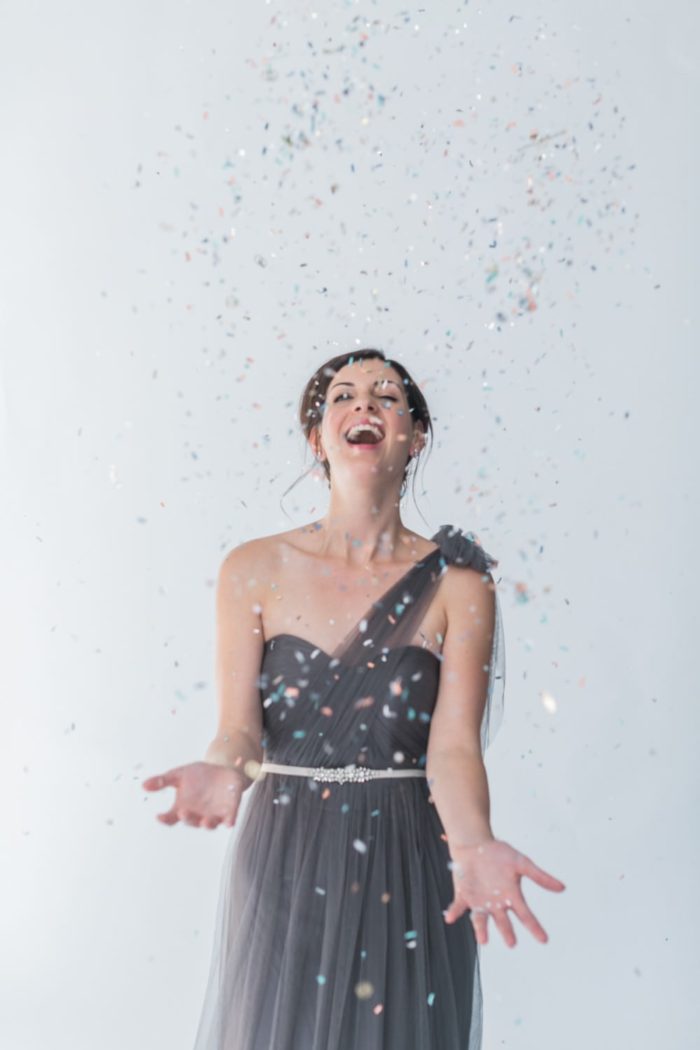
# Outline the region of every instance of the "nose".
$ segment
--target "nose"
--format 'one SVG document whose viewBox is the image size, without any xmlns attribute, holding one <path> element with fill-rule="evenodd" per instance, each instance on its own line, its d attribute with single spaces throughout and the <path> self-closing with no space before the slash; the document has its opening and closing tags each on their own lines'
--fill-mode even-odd
<svg viewBox="0 0 700 1050">
<path fill-rule="evenodd" d="M 362 411 L 365 405 L 368 409 L 375 407 L 379 400 L 377 396 L 378 395 L 370 394 L 363 395 L 365 396 L 360 395 L 357 400 L 355 408 L 356 411 Z"/>
</svg>

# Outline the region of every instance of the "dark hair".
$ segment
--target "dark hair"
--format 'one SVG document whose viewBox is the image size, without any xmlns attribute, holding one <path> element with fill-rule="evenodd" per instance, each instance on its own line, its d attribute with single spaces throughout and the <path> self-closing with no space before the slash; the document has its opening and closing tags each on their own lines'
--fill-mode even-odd
<svg viewBox="0 0 700 1050">
<path fill-rule="evenodd" d="M 396 370 L 402 379 L 411 417 L 413 422 L 420 421 L 423 425 L 427 440 L 429 436 L 432 442 L 433 429 L 429 410 L 425 398 L 405 367 L 399 362 L 387 357 L 381 349 L 365 348 L 337 356 L 327 361 L 316 370 L 307 383 L 299 403 L 299 420 L 307 442 L 314 428 L 321 425 L 326 405 L 326 395 L 328 388 L 334 377 L 341 368 L 358 361 L 376 359 Z M 400 497 L 405 493 L 411 464 L 416 464 L 419 457 L 417 455 L 408 459 L 404 472 Z M 325 461 L 322 465 L 327 480 L 330 486 L 330 467 Z M 415 469 L 413 475 L 415 487 Z"/>
</svg>

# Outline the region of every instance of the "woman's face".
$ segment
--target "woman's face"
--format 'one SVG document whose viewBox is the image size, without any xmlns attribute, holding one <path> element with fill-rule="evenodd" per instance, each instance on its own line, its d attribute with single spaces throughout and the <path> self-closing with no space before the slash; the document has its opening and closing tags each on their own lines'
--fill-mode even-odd
<svg viewBox="0 0 700 1050">
<path fill-rule="evenodd" d="M 340 369 L 329 383 L 320 431 L 320 459 L 328 458 L 332 476 L 342 477 L 348 469 L 380 474 L 388 480 L 401 479 L 411 448 L 417 452 L 422 443 L 423 426 L 419 423 L 414 426 L 402 379 L 396 370 L 377 358 L 355 362 Z M 358 433 L 354 444 L 352 431 L 360 422 L 371 423 L 374 433 Z"/>
</svg>

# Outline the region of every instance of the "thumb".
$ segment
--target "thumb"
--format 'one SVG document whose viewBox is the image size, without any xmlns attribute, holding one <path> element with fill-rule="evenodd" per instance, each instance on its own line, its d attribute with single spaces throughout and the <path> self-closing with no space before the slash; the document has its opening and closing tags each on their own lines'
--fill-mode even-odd
<svg viewBox="0 0 700 1050">
<path fill-rule="evenodd" d="M 456 911 L 456 902 L 453 900 L 445 911 L 444 916 L 445 922 L 449 924 L 453 922 L 457 918 Z"/>
<path fill-rule="evenodd" d="M 157 791 L 169 786 L 177 787 L 177 776 L 178 770 L 171 770 L 166 773 L 153 776 L 142 781 L 142 788 L 147 791 Z"/>
</svg>

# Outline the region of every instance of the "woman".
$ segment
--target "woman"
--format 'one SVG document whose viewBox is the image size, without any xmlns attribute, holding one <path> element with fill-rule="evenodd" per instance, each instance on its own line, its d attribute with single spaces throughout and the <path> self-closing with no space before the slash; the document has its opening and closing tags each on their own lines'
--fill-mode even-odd
<svg viewBox="0 0 700 1050">
<path fill-rule="evenodd" d="M 399 511 L 410 463 L 415 462 L 432 430 L 427 404 L 405 368 L 373 349 L 331 359 L 312 376 L 300 403 L 301 426 L 331 486 L 328 514 L 308 526 L 244 543 L 227 554 L 219 573 L 217 592 L 218 731 L 204 759 L 144 781 L 145 790 L 176 789 L 174 804 L 158 820 L 207 828 L 235 825 L 223 869 L 210 976 L 194 1050 L 479 1050 L 482 1012 L 478 946 L 487 943 L 490 916 L 510 947 L 516 943 L 508 909 L 543 943 L 548 937 L 523 898 L 519 882 L 525 874 L 546 889 L 561 891 L 565 886 L 491 832 L 488 785 L 482 754 L 500 722 L 504 683 L 502 628 L 490 557 L 473 539 L 446 525 L 430 541 L 404 528 Z"/>
</svg>

